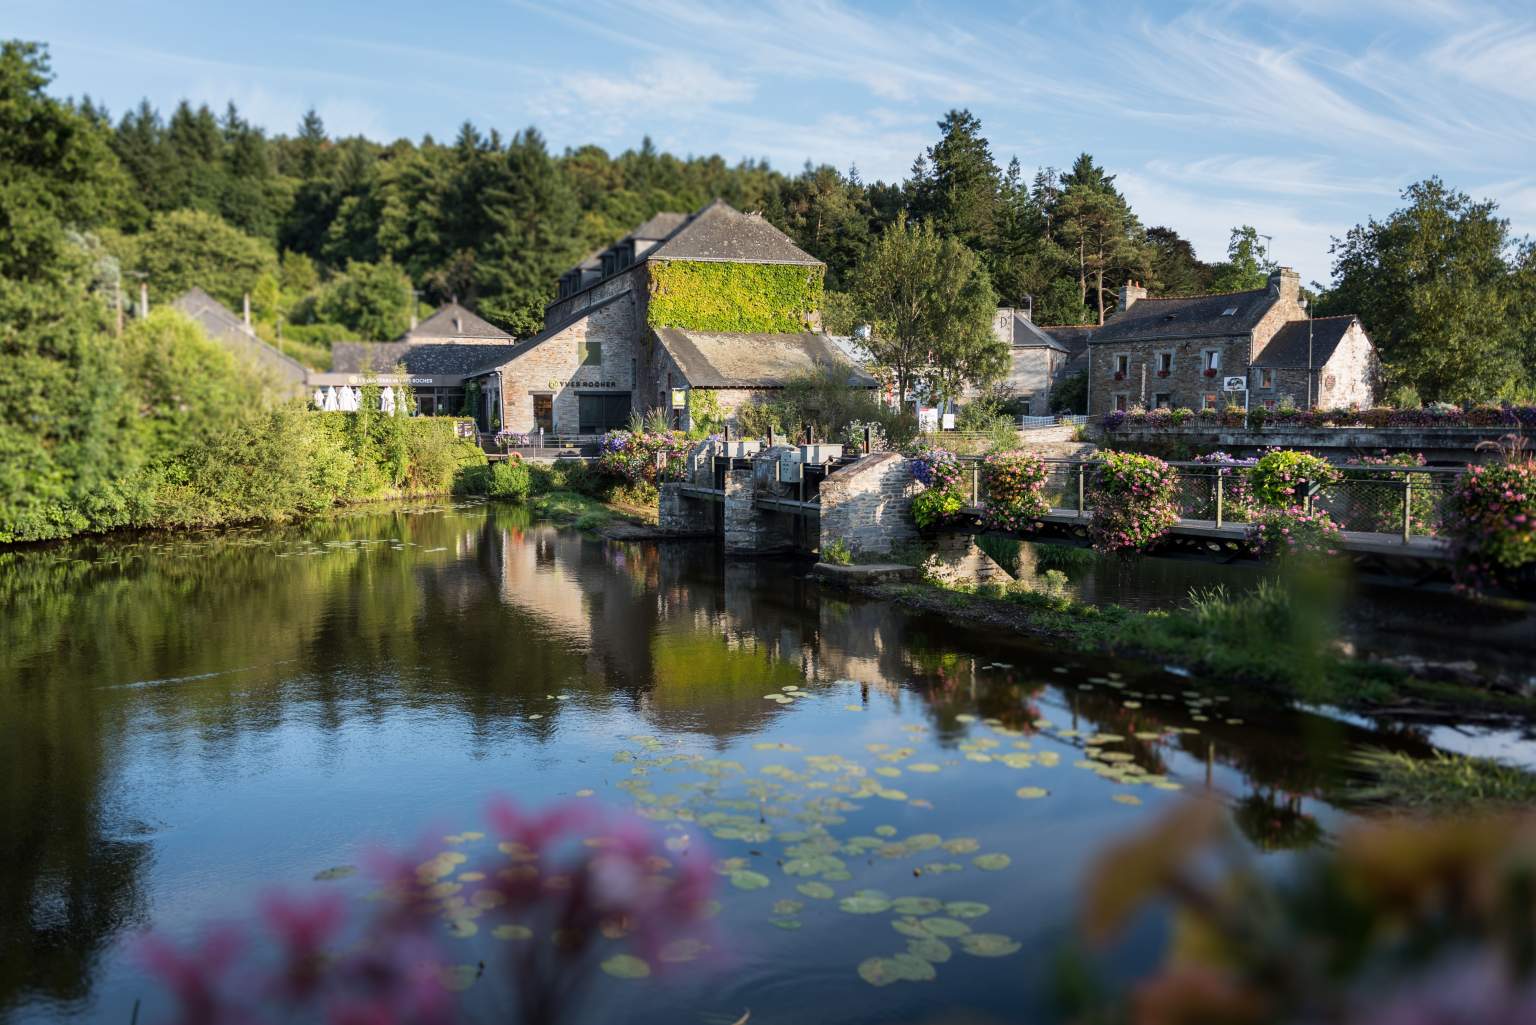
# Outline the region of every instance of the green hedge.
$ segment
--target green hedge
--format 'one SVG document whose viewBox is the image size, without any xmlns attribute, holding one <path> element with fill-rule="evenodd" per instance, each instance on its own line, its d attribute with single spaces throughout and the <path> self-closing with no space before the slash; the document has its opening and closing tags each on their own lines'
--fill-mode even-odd
<svg viewBox="0 0 1536 1025">
<path fill-rule="evenodd" d="M 703 331 L 736 333 L 759 332 L 801 332 L 809 329 L 822 301 L 824 268 L 797 265 L 653 261 L 650 265 L 649 323 L 653 327 L 675 327 Z"/>
</svg>

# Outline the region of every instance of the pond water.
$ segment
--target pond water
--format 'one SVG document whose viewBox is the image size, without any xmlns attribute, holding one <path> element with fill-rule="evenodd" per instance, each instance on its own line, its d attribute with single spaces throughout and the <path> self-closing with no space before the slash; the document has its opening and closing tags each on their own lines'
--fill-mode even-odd
<svg viewBox="0 0 1536 1025">
<path fill-rule="evenodd" d="M 361 879 L 312 882 L 326 868 L 358 864 L 368 848 L 484 829 L 483 805 L 496 792 L 536 805 L 592 791 L 592 801 L 645 810 L 681 857 L 710 855 L 768 880 L 749 890 L 722 878 L 717 932 L 725 957 L 645 980 L 598 979 L 584 1019 L 604 1022 L 775 1021 L 899 1022 L 1045 1020 L 1053 974 L 1092 855 L 1189 792 L 1210 787 L 1229 801 L 1254 848 L 1277 860 L 1337 826 L 1342 814 L 1321 799 L 1360 744 L 1427 749 L 1415 732 L 1248 704 L 1239 694 L 1196 693 L 1187 681 L 1153 667 L 1078 658 L 821 590 L 794 560 L 726 561 L 713 545 L 615 543 L 529 521 L 521 509 L 468 505 L 375 509 L 301 526 L 168 538 L 109 539 L 0 555 L 0 1019 L 17 1022 L 101 1021 L 162 1020 L 165 1008 L 127 956 L 135 934 L 150 927 L 187 941 L 208 918 L 239 918 L 270 887 L 330 887 L 364 899 Z M 912 901 L 863 913 L 843 909 L 843 898 L 873 888 L 888 897 L 987 904 L 979 917 L 956 917 L 932 981 L 872 986 L 857 974 L 861 961 L 908 950 Z M 1113 971 L 1132 974 L 1152 963 L 1163 926 L 1147 921 L 1114 951 Z M 463 995 L 477 1018 L 493 1019 L 508 993 L 492 972 Z M 496 941 L 487 931 L 448 941 L 461 961 L 494 960 Z M 837 862 L 804 865 L 808 837 Z M 958 930 L 1008 939 L 966 941 Z"/>
</svg>

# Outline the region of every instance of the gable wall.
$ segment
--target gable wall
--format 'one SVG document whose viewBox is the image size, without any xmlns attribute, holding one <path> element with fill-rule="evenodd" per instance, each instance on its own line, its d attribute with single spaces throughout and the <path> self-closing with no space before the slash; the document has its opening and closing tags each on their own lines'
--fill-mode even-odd
<svg viewBox="0 0 1536 1025">
<path fill-rule="evenodd" d="M 643 378 L 642 349 L 637 344 L 637 303 L 621 300 L 592 313 L 542 342 L 536 347 L 500 368 L 503 429 L 518 432 L 534 432 L 534 395 L 545 394 L 553 396 L 554 432 L 561 434 L 576 434 L 579 427 L 579 392 L 623 393 L 631 396 L 631 409 L 644 408 L 635 392 L 637 382 Z M 580 344 L 584 342 L 602 343 L 601 366 L 581 366 Z"/>
</svg>

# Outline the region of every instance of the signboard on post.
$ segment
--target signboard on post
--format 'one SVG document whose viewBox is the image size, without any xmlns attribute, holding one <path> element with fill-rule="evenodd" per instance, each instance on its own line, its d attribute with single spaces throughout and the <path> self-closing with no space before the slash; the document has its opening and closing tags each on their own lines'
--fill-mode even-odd
<svg viewBox="0 0 1536 1025">
<path fill-rule="evenodd" d="M 671 392 L 671 408 L 675 410 L 685 409 L 687 406 L 687 389 L 675 388 Z"/>
<path fill-rule="evenodd" d="M 1246 376 L 1228 376 L 1224 378 L 1223 390 L 1227 392 L 1247 392 L 1247 381 Z"/>
</svg>

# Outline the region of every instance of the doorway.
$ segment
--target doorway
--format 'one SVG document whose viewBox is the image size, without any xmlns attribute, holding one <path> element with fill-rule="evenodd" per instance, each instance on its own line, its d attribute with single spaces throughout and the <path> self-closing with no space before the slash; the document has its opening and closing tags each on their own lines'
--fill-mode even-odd
<svg viewBox="0 0 1536 1025">
<path fill-rule="evenodd" d="M 553 414 L 553 394 L 533 394 L 533 421 L 535 430 L 540 430 L 546 433 L 553 433 L 554 429 Z"/>
</svg>

